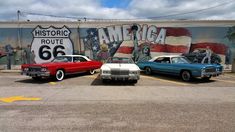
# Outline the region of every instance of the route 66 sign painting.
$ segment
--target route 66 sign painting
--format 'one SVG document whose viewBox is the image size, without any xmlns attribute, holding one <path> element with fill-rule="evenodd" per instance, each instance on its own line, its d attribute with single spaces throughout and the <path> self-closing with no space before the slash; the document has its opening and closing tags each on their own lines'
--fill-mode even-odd
<svg viewBox="0 0 235 132">
<path fill-rule="evenodd" d="M 55 58 L 56 56 L 63 55 L 69 55 L 73 54 L 73 44 L 71 40 L 70 39 L 70 35 L 71 31 L 65 26 L 64 26 L 61 28 L 56 28 L 52 26 L 51 26 L 48 28 L 42 28 L 41 26 L 37 26 L 33 31 L 32 33 L 33 35 L 33 39 L 31 47 L 31 51 L 35 54 L 35 59 L 33 60 L 37 63 L 40 63 L 49 62 Z"/>
</svg>

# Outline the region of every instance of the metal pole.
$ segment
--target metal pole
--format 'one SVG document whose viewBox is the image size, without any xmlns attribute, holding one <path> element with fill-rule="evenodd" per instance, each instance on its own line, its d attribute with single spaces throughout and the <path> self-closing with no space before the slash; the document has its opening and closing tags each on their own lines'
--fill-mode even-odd
<svg viewBox="0 0 235 132">
<path fill-rule="evenodd" d="M 21 13 L 19 9 L 17 12 L 17 24 L 18 22 L 17 27 L 18 28 L 17 35 L 17 41 L 19 48 L 20 46 L 19 50 L 23 50 L 23 48 L 21 44 L 21 40 L 20 31 L 20 13 Z M 20 59 L 22 64 L 23 60 L 23 54 L 22 51 L 20 55 L 22 56 L 20 58 L 22 59 Z"/>
</svg>

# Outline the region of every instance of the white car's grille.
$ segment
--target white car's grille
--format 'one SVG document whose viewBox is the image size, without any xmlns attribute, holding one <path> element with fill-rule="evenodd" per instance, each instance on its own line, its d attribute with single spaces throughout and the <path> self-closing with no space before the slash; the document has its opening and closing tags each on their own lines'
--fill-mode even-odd
<svg viewBox="0 0 235 132">
<path fill-rule="evenodd" d="M 29 71 L 34 72 L 36 72 L 41 71 L 41 67 L 29 67 Z"/>
<path fill-rule="evenodd" d="M 207 69 L 206 67 L 205 72 L 216 72 L 216 68 L 212 67 L 208 68 Z"/>
<path fill-rule="evenodd" d="M 113 69 L 115 70 L 111 70 L 111 75 L 129 75 L 129 70 L 125 70 L 117 69 Z"/>
</svg>

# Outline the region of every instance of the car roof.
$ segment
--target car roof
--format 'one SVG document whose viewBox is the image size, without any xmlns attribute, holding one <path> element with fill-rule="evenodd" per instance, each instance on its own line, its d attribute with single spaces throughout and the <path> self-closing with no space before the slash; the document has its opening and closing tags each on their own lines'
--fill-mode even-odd
<svg viewBox="0 0 235 132">
<path fill-rule="evenodd" d="M 165 57 L 170 57 L 168 58 L 177 57 L 184 57 L 181 55 L 160 55 L 162 56 L 157 56 L 153 57 L 150 61 L 154 61 L 156 58 Z"/>
<path fill-rule="evenodd" d="M 92 60 L 87 57 L 88 56 L 80 55 L 62 55 L 60 56 L 73 57 L 82 57 L 89 61 Z"/>
<path fill-rule="evenodd" d="M 75 57 L 86 57 L 82 55 L 62 55 L 60 56 L 64 56 Z"/>
</svg>

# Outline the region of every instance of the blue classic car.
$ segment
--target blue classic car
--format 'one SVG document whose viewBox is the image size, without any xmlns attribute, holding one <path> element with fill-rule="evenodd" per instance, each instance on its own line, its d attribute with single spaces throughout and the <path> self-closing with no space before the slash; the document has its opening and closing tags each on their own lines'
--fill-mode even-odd
<svg viewBox="0 0 235 132">
<path fill-rule="evenodd" d="M 187 58 L 183 56 L 173 55 L 169 55 L 167 56 L 161 56 L 153 58 L 151 60 L 144 62 L 138 62 L 137 64 L 141 70 L 144 70 L 146 74 L 151 74 L 152 72 L 156 72 L 166 74 L 174 75 L 179 76 L 185 81 L 189 81 L 194 77 L 199 77 L 203 79 L 208 80 L 213 76 L 217 76 L 221 74 L 222 74 L 222 70 L 223 68 L 221 65 L 217 64 L 205 64 L 191 63 Z"/>
</svg>

